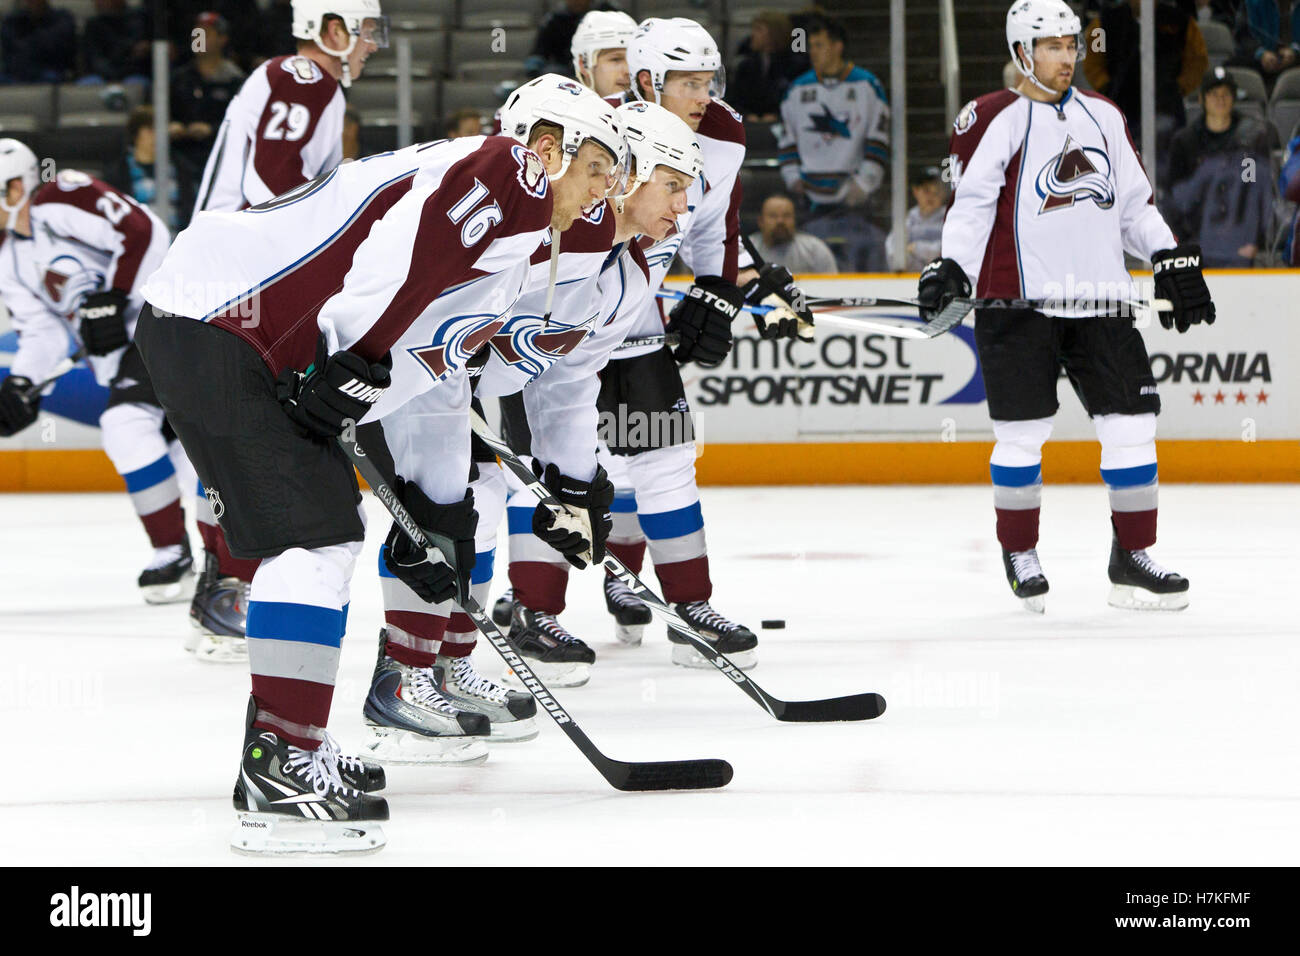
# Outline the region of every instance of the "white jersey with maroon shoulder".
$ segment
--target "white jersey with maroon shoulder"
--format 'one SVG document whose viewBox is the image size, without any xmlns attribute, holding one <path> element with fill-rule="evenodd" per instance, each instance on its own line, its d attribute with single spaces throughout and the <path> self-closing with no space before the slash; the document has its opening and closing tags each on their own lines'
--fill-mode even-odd
<svg viewBox="0 0 1300 956">
<path fill-rule="evenodd" d="M 546 295 L 550 280 L 551 245 L 549 239 L 533 252 L 525 287 L 503 327 L 492 339 L 489 359 L 480 376 L 476 392 L 481 397 L 508 395 L 520 391 L 524 386 L 577 347 L 593 331 L 599 312 L 596 283 L 614 244 L 615 216 L 608 204 L 603 201 L 588 214 L 578 219 L 561 236 L 555 288 L 549 323 L 545 322 Z"/>
<path fill-rule="evenodd" d="M 345 103 L 341 85 L 309 58 L 295 55 L 272 58 L 254 70 L 229 104 L 205 168 L 194 211 L 232 211 L 261 203 L 338 165 L 342 158 L 342 134 Z"/>
<path fill-rule="evenodd" d="M 65 170 L 33 194 L 30 206 L 32 237 L 7 232 L 0 244 L 0 295 L 9 310 L 20 340 L 11 373 L 40 381 L 68 352 L 68 334 L 77 335 L 76 310 L 87 293 L 117 288 L 128 295 L 127 329 L 130 335 L 144 300 L 139 290 L 144 280 L 163 260 L 170 238 L 166 227 L 151 210 L 107 184 L 76 170 Z M 117 370 L 118 353 L 90 359 L 98 381 L 105 385 Z"/>
<path fill-rule="evenodd" d="M 742 118 L 724 102 L 715 98 L 707 107 L 696 135 L 702 153 L 703 173 L 689 188 L 687 194 L 688 211 L 678 217 L 676 229 L 665 238 L 656 242 L 643 240 L 642 245 L 651 273 L 651 284 L 657 289 L 667 274 L 674 257 L 680 255 L 695 276 L 719 276 L 734 284 L 739 271 L 750 266 L 751 259 L 741 246 L 739 220 L 741 197 L 739 171 L 745 155 L 745 137 Z M 645 305 L 639 322 L 628 336 L 640 337 L 662 334 L 665 317 L 656 298 Z M 619 358 L 628 358 L 654 351 L 656 345 L 620 351 Z"/>
<path fill-rule="evenodd" d="M 950 165 L 955 189 L 942 232 L 942 255 L 962 265 L 979 297 L 1057 299 L 1075 303 L 1076 307 L 1051 311 L 1061 314 L 1086 315 L 1106 311 L 1105 303 L 1138 295 L 1125 263 L 1124 251 L 1148 260 L 1154 252 L 1177 245 L 1174 236 L 1154 205 L 1151 187 L 1120 110 L 1104 96 L 1071 88 L 1059 103 L 1040 103 L 1012 90 L 1001 90 L 970 102 L 958 113 L 950 143 Z"/>
<path fill-rule="evenodd" d="M 392 351 L 392 385 L 370 415 L 380 415 L 456 371 L 501 328 L 527 277 L 529 258 L 549 230 L 553 199 L 543 164 L 534 153 L 509 138 L 480 136 L 416 145 L 342 165 L 284 195 L 242 211 L 201 215 L 178 236 L 161 268 L 148 281 L 144 296 L 159 310 L 219 325 L 251 343 L 274 374 L 286 368 L 305 369 L 314 359 L 318 337 L 323 332 L 333 349 L 349 349 L 375 362 Z"/>
</svg>

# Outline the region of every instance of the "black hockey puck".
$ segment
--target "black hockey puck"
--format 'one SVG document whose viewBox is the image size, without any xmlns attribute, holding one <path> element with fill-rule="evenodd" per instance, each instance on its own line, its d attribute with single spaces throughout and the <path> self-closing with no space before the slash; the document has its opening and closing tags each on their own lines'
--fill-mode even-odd
<svg viewBox="0 0 1300 956">
<path fill-rule="evenodd" d="M 778 619 L 768 619 L 761 622 L 762 629 L 784 629 L 786 625 L 784 620 Z"/>
</svg>

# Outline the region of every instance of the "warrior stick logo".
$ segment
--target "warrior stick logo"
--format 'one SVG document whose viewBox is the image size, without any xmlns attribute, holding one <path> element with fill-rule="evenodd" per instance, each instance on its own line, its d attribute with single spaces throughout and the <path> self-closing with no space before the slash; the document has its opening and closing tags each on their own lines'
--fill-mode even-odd
<svg viewBox="0 0 1300 956">
<path fill-rule="evenodd" d="M 1036 192 L 1043 200 L 1039 213 L 1073 207 L 1077 201 L 1093 200 L 1100 209 L 1109 209 L 1115 202 L 1114 188 L 1110 180 L 1111 165 L 1105 150 L 1075 144 L 1068 135 L 1061 151 L 1039 171 L 1035 183 Z"/>
</svg>

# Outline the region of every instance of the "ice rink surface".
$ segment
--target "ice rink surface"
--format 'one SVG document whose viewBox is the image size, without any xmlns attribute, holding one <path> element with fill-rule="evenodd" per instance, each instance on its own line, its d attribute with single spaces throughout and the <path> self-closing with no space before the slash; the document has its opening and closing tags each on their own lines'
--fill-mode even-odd
<svg viewBox="0 0 1300 956">
<path fill-rule="evenodd" d="M 1106 606 L 1109 515 L 1103 486 L 1046 487 L 1040 555 L 1052 587 L 1041 618 L 1021 610 L 1005 585 L 987 487 L 705 488 L 703 500 L 718 609 L 754 628 L 764 618 L 785 618 L 787 629 L 761 632 L 756 680 L 777 697 L 798 698 L 878 690 L 890 705 L 882 718 L 860 724 L 780 725 L 717 673 L 672 667 L 662 626 L 653 624 L 639 650 L 615 646 L 595 571 L 574 576 L 565 623 L 598 650 L 591 683 L 556 695 L 604 752 L 628 760 L 725 756 L 736 768 L 729 787 L 710 792 L 625 794 L 610 789 L 547 717 L 531 743 L 497 746 L 478 768 L 390 768 L 388 848 L 347 865 L 642 864 L 1294 864 L 1300 857 L 1300 772 L 1298 760 L 1300 486 L 1165 486 L 1161 490 L 1159 561 L 1191 578 L 1191 607 L 1180 613 L 1124 612 Z M 181 650 L 188 623 L 185 605 L 146 607 L 134 583 L 149 554 L 127 499 L 120 495 L 1 495 L 0 715 L 10 783 L 1 794 L 0 858 L 9 865 L 251 864 L 226 848 L 248 677 L 245 665 L 201 665 Z M 346 748 L 356 741 L 382 613 L 374 560 L 388 522 L 370 498 L 371 529 L 357 578 L 330 729 Z M 475 662 L 498 673 L 495 653 L 482 645 Z"/>
</svg>

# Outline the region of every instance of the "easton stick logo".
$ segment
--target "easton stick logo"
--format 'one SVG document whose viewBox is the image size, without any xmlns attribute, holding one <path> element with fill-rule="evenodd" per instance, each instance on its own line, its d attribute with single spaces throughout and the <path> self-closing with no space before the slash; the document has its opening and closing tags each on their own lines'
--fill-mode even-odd
<svg viewBox="0 0 1300 956">
<path fill-rule="evenodd" d="M 742 673 L 733 665 L 726 661 L 720 655 L 711 659 L 711 663 L 724 674 L 734 682 L 738 684 L 743 683 L 747 680 Z"/>
</svg>

